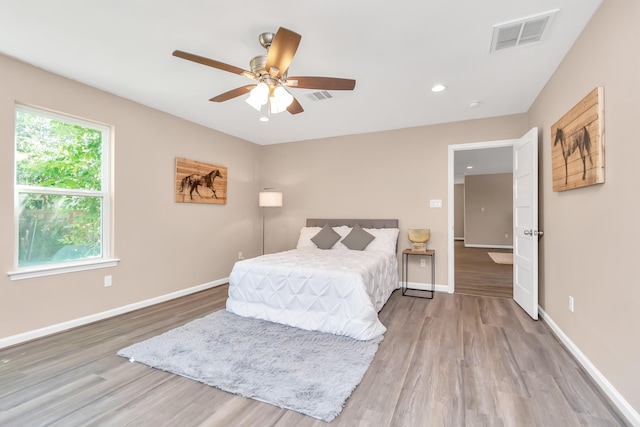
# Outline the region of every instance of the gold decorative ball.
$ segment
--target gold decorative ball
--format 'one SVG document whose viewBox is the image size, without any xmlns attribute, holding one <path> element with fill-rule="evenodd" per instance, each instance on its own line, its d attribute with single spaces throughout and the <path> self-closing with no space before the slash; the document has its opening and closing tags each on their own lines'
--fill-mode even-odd
<svg viewBox="0 0 640 427">
<path fill-rule="evenodd" d="M 430 237 L 430 229 L 408 229 L 408 238 L 412 245 L 412 250 L 417 251 L 426 251 L 426 243 Z"/>
</svg>

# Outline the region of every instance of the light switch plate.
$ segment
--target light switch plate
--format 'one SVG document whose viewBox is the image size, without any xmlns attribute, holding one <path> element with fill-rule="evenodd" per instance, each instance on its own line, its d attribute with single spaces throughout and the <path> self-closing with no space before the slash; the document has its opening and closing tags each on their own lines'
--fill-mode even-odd
<svg viewBox="0 0 640 427">
<path fill-rule="evenodd" d="M 430 202 L 430 207 L 433 208 L 442 208 L 442 199 L 431 199 Z"/>
</svg>

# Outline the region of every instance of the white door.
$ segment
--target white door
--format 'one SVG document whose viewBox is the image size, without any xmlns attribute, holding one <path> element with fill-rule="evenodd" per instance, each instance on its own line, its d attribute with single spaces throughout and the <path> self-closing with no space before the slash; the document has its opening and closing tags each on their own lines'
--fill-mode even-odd
<svg viewBox="0 0 640 427">
<path fill-rule="evenodd" d="M 513 295 L 515 301 L 534 319 L 538 320 L 538 237 L 541 233 L 538 229 L 538 128 L 533 128 L 514 144 L 513 157 L 513 212 L 514 240 Z"/>
</svg>

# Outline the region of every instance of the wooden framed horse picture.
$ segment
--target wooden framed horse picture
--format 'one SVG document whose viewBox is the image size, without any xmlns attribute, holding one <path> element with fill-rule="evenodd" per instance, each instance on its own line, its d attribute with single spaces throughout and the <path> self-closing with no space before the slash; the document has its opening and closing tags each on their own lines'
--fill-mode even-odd
<svg viewBox="0 0 640 427">
<path fill-rule="evenodd" d="M 562 191 L 597 184 L 604 183 L 604 114 L 603 87 L 597 87 L 592 91 L 551 127 L 553 191 Z"/>
<path fill-rule="evenodd" d="M 225 167 L 177 157 L 176 161 L 175 184 L 175 202 L 189 203 L 226 204 L 227 200 L 227 168 Z"/>
</svg>

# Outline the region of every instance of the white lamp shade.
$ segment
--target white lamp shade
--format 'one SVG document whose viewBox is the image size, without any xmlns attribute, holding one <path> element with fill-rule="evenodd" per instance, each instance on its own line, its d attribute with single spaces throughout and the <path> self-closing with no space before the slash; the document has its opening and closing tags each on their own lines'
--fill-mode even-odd
<svg viewBox="0 0 640 427">
<path fill-rule="evenodd" d="M 291 104 L 294 98 L 283 86 L 277 86 L 273 92 L 273 96 L 269 98 L 270 106 L 270 110 L 272 114 L 273 114 L 285 111 L 287 107 Z"/>
<path fill-rule="evenodd" d="M 281 192 L 269 191 L 264 191 L 259 193 L 259 207 L 279 207 L 283 206 L 283 195 Z"/>
<path fill-rule="evenodd" d="M 245 101 L 254 108 L 259 111 L 261 110 L 261 106 L 266 104 L 269 99 L 269 94 L 270 90 L 267 84 L 263 82 L 259 82 L 250 92 L 250 96 Z"/>
</svg>

